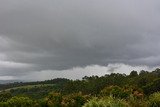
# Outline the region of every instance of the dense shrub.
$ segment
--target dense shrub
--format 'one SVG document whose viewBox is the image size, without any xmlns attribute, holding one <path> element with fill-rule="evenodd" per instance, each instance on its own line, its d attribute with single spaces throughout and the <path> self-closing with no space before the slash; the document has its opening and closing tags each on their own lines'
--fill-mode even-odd
<svg viewBox="0 0 160 107">
<path fill-rule="evenodd" d="M 157 92 L 160 91 L 160 78 L 157 79 L 155 79 L 152 83 L 145 85 L 147 86 L 142 87 L 144 91 L 145 94 L 149 95 L 155 93 L 153 92 Z"/>
<path fill-rule="evenodd" d="M 27 97 L 12 97 L 12 98 L 5 102 L 0 102 L 0 107 L 35 107 L 39 106 L 38 103 L 35 102 Z"/>
<path fill-rule="evenodd" d="M 160 92 L 155 92 L 157 93 L 153 93 L 153 94 L 149 96 L 149 103 L 150 107 L 160 107 Z"/>
<path fill-rule="evenodd" d="M 46 102 L 47 103 L 42 102 L 44 106 L 46 104 L 46 106 L 51 107 L 82 107 L 82 104 L 83 106 L 86 101 L 87 103 L 88 96 L 82 95 L 82 93 L 78 92 L 80 93 L 75 93 L 67 95 L 62 96 L 60 93 L 50 93 L 48 97 L 46 98 Z"/>
<path fill-rule="evenodd" d="M 127 102 L 125 100 L 113 98 L 114 97 L 104 97 L 106 98 L 97 99 L 99 98 L 94 98 L 87 102 L 83 107 L 128 107 L 129 106 Z"/>
<path fill-rule="evenodd" d="M 7 102 L 9 106 L 13 106 L 14 105 L 16 107 L 32 107 L 34 104 L 34 102 L 30 99 L 26 97 L 14 97 L 9 100 Z"/>
<path fill-rule="evenodd" d="M 122 88 L 118 86 L 112 86 L 104 88 L 101 92 L 101 95 L 106 96 L 110 96 L 110 95 L 117 98 L 123 98 L 121 99 L 125 98 L 124 99 L 128 98 L 131 92 L 128 90 Z"/>
<path fill-rule="evenodd" d="M 11 93 L 3 91 L 3 92 L 0 93 L 0 102 L 4 102 L 11 98 L 12 97 Z"/>
<path fill-rule="evenodd" d="M 63 99 L 62 103 L 61 103 L 63 107 L 82 107 L 82 104 L 83 106 L 86 101 L 87 103 L 87 98 L 88 100 L 89 96 L 84 95 L 83 96 L 81 92 L 77 93 L 75 93 L 68 95 L 64 96 Z"/>
<path fill-rule="evenodd" d="M 128 102 L 130 106 L 128 107 L 148 107 L 148 102 L 146 100 L 142 99 L 140 99 L 136 97 L 132 94 L 133 95 L 129 95 L 131 96 L 127 99 L 127 103 Z"/>
<path fill-rule="evenodd" d="M 62 97 L 63 96 L 59 93 L 50 93 L 46 99 L 45 98 L 46 102 L 46 106 L 49 107 L 61 107 Z"/>
</svg>

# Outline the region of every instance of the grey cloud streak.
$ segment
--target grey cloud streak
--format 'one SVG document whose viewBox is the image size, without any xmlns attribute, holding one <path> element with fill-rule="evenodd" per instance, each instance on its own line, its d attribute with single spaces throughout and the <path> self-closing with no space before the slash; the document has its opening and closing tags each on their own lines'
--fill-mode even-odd
<svg viewBox="0 0 160 107">
<path fill-rule="evenodd" d="M 131 1 L 125 0 L 120 1 L 118 0 L 50 0 L 6 0 L 0 0 L 0 56 L 6 56 L 2 61 L 10 61 L 12 62 L 33 65 L 26 68 L 19 69 L 7 68 L 7 70 L 1 71 L 1 75 L 24 75 L 33 71 L 50 70 L 64 70 L 76 67 L 83 67 L 91 65 L 100 65 L 105 66 L 110 63 L 123 63 L 133 65 L 137 65 L 158 66 L 160 62 L 160 35 L 160 2 L 154 0 L 152 1 L 138 0 Z"/>
</svg>

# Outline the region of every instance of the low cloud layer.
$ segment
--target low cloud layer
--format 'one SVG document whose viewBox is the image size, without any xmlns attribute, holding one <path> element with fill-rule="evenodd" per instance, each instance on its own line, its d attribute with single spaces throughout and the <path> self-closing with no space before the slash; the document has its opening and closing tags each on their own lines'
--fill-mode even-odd
<svg viewBox="0 0 160 107">
<path fill-rule="evenodd" d="M 139 66 L 144 65 L 149 68 L 153 68 L 159 66 L 160 60 L 160 35 L 160 2 L 154 0 L 150 1 L 142 0 L 141 1 L 137 0 L 132 1 L 124 0 L 121 1 L 117 0 L 69 0 L 31 0 L 1 0 L 0 3 L 0 79 L 10 79 L 14 78 L 25 79 L 29 77 L 34 79 L 33 75 L 44 74 L 37 80 L 43 79 L 43 75 L 46 74 L 45 79 L 53 77 L 54 78 L 58 77 L 77 78 L 81 77 L 77 75 L 85 76 L 94 73 L 98 75 L 99 70 L 91 72 L 86 69 L 89 66 L 99 66 L 102 70 L 103 74 L 110 71 L 116 72 L 115 69 L 108 70 L 109 64 L 120 63 L 126 65 L 131 71 L 130 66 Z M 74 68 L 85 69 L 85 73 L 80 70 Z M 104 67 L 106 67 L 105 72 L 103 72 Z M 127 69 L 125 73 L 129 72 Z"/>
<path fill-rule="evenodd" d="M 116 63 L 114 64 L 108 64 L 107 66 L 93 65 L 87 66 L 83 68 L 81 67 L 75 67 L 71 69 L 63 70 L 48 70 L 36 71 L 28 73 L 29 74 L 18 76 L 20 77 L 14 76 L 9 76 L 6 78 L 11 79 L 16 79 L 30 81 L 35 81 L 40 80 L 38 81 L 49 79 L 57 78 L 61 78 L 76 79 L 82 79 L 82 77 L 87 76 L 104 76 L 105 74 L 116 73 L 126 74 L 129 75 L 129 73 L 133 70 L 140 72 L 142 70 L 148 71 L 152 71 L 156 69 L 159 66 L 155 67 L 141 66 L 132 66 L 120 63 Z M 5 76 L 2 76 L 1 79 L 5 78 Z"/>
</svg>

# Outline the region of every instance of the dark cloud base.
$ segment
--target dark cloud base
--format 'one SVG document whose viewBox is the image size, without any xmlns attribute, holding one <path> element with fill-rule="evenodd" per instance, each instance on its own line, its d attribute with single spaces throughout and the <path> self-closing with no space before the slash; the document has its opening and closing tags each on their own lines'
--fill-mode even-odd
<svg viewBox="0 0 160 107">
<path fill-rule="evenodd" d="M 2 0 L 0 3 L 0 76 L 18 76 L 16 77 L 27 75 L 35 71 L 57 70 L 62 71 L 76 67 L 84 67 L 94 65 L 108 66 L 109 63 L 122 63 L 132 65 L 145 65 L 151 67 L 159 66 L 160 60 L 159 51 L 160 53 L 160 33 L 159 29 L 160 25 L 160 11 L 159 13 L 160 2 L 156 1 L 141 1 L 137 0 L 131 1 L 123 0 L 125 1 L 98 0 L 71 0 L 67 1 L 63 0 L 58 1 L 52 0 L 37 0 L 33 1 L 29 0 Z"/>
</svg>

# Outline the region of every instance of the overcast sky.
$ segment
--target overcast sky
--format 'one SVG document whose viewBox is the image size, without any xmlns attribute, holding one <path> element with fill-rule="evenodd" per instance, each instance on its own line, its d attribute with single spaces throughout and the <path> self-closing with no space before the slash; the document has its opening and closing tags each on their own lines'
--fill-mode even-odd
<svg viewBox="0 0 160 107">
<path fill-rule="evenodd" d="M 42 80 L 60 77 L 64 77 L 72 79 L 79 79 L 86 75 L 98 75 L 100 76 L 112 72 L 128 73 L 132 70 L 136 70 L 138 71 L 142 69 L 148 70 L 152 70 L 160 65 L 160 1 L 156 0 L 0 0 L 0 80 L 14 79 L 29 80 Z"/>
</svg>

